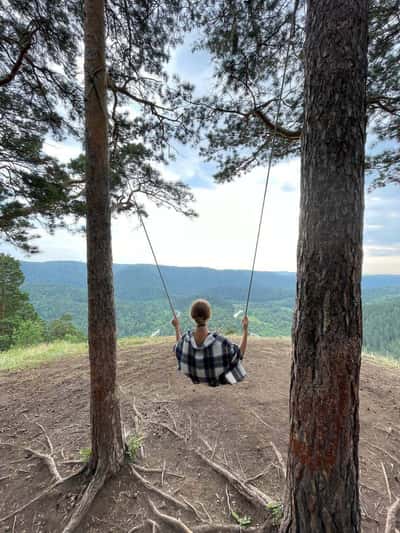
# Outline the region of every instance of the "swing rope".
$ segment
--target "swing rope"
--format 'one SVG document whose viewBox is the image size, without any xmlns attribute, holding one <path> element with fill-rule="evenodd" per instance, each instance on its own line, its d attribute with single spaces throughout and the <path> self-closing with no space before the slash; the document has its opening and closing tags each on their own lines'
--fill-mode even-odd
<svg viewBox="0 0 400 533">
<path fill-rule="evenodd" d="M 175 310 L 167 286 L 165 279 L 163 275 L 159 264 L 148 232 L 141 212 L 135 199 L 134 198 L 134 202 L 139 220 L 142 226 L 148 243 L 153 256 L 154 261 L 160 278 L 162 283 L 163 288 L 171 310 L 174 318 L 177 319 L 176 311 Z"/>
<path fill-rule="evenodd" d="M 262 203 L 255 246 L 250 278 L 247 295 L 244 316 L 247 317 L 253 283 L 255 267 L 259 243 L 263 219 L 266 200 L 272 163 L 275 153 L 275 148 L 277 136 L 278 123 L 280 116 L 281 107 L 289 60 L 291 42 L 294 35 L 296 15 L 299 0 L 295 0 L 290 31 L 288 41 L 280 90 L 274 124 L 271 147 L 268 163 L 267 172 Z"/>
<path fill-rule="evenodd" d="M 290 46 L 294 34 L 297 8 L 300 0 L 294 0 L 294 7 L 288 41 L 280 90 L 277 109 L 276 113 L 270 153 L 268 163 L 267 173 L 261 209 L 253 260 L 250 279 L 248 289 L 244 316 L 247 316 L 253 283 L 255 266 L 259 243 L 264 212 L 269 182 L 270 175 L 276 142 L 278 125 L 279 120 L 284 89 L 285 85 L 290 53 Z M 175 320 L 177 317 L 165 280 L 160 267 L 148 232 L 141 212 L 135 199 L 133 199 L 136 208 L 140 223 L 142 226 L 148 243 L 166 296 L 171 310 Z"/>
</svg>

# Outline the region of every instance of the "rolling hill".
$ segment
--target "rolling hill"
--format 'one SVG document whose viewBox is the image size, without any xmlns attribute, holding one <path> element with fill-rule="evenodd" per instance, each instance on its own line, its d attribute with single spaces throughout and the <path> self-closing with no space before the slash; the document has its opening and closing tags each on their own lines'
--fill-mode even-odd
<svg viewBox="0 0 400 533">
<path fill-rule="evenodd" d="M 199 297 L 208 298 L 213 305 L 212 328 L 231 333 L 240 331 L 240 315 L 234 316 L 242 309 L 246 296 L 250 272 L 242 270 L 218 270 L 206 268 L 163 266 L 163 271 L 176 308 L 182 313 L 183 328 L 191 327 L 186 313 L 192 300 Z M 157 331 L 161 336 L 170 334 L 170 313 L 156 269 L 153 265 L 129 265 L 115 264 L 114 275 L 118 330 L 119 336 L 142 335 L 147 336 Z M 25 278 L 24 288 L 29 294 L 32 302 L 39 313 L 45 320 L 51 320 L 65 313 L 71 314 L 76 325 L 85 332 L 87 324 L 86 264 L 77 262 L 64 261 L 60 262 L 20 262 Z M 379 275 L 375 276 L 365 276 L 362 281 L 364 310 L 364 347 L 369 351 L 391 355 L 400 358 L 400 276 Z M 250 312 L 252 334 L 262 336 L 290 336 L 296 281 L 295 274 L 290 272 L 255 272 Z"/>
</svg>

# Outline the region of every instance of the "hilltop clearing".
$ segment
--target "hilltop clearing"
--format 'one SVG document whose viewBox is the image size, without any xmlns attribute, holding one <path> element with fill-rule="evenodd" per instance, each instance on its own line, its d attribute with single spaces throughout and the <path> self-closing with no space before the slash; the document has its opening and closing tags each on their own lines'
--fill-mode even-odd
<svg viewBox="0 0 400 533">
<path fill-rule="evenodd" d="M 273 505 L 273 513 L 249 501 L 236 489 L 241 487 L 214 470 L 216 464 L 235 474 L 257 496 L 257 487 L 274 502 L 282 502 L 284 487 L 284 465 L 288 436 L 288 399 L 290 368 L 289 343 L 284 340 L 251 338 L 246 364 L 248 379 L 238 386 L 217 388 L 195 387 L 176 371 L 170 342 L 132 347 L 119 351 L 119 375 L 124 426 L 128 434 L 137 433 L 143 437 L 143 453 L 137 452 L 136 475 L 127 466 L 118 478 L 111 480 L 95 501 L 80 531 L 95 533 L 140 531 L 150 533 L 153 527 L 149 519 L 161 524 L 162 533 L 173 531 L 151 507 L 148 497 L 162 513 L 181 519 L 194 531 L 212 531 L 205 526 L 211 518 L 213 523 L 226 524 L 228 528 L 211 530 L 234 532 L 239 521 L 249 517 L 253 531 L 274 531 L 272 515 L 279 519 L 279 506 Z M 51 453 L 62 477 L 71 474 L 78 466 L 67 461 L 80 460 L 80 452 L 89 446 L 89 415 L 88 411 L 89 373 L 86 356 L 62 359 L 30 370 L 0 373 L 0 425 L 1 429 L 0 500 L 0 519 L 26 503 L 54 482 L 47 463 L 26 448 L 47 454 Z M 364 359 L 361 382 L 361 434 L 360 453 L 363 532 L 384 532 L 388 504 L 400 495 L 400 369 Z M 59 533 L 83 487 L 72 479 L 21 512 L 0 523 L 0 532 Z M 151 490 L 155 486 L 175 498 L 177 503 Z M 145 485 L 143 477 L 153 485 Z"/>
</svg>

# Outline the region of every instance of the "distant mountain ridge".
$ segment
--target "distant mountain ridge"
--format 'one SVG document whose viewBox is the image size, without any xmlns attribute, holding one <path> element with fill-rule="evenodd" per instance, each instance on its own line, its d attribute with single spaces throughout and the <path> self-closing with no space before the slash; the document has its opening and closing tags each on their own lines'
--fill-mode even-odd
<svg viewBox="0 0 400 533">
<path fill-rule="evenodd" d="M 188 312 L 192 300 L 198 297 L 206 298 L 212 303 L 213 314 L 211 327 L 222 332 L 240 333 L 241 314 L 247 294 L 250 272 L 242 270 L 219 270 L 207 268 L 162 266 L 162 269 L 176 310 L 181 312 L 182 328 L 191 328 Z M 146 264 L 132 265 L 115 264 L 114 277 L 118 333 L 120 337 L 133 335 L 148 336 L 157 331 L 162 335 L 171 335 L 171 313 L 155 266 Z M 25 278 L 24 289 L 29 293 L 30 299 L 40 316 L 46 320 L 53 320 L 65 313 L 71 314 L 75 325 L 85 333 L 87 329 L 87 309 L 86 264 L 81 262 L 59 261 L 55 262 L 20 262 Z M 363 277 L 363 302 L 364 348 L 393 356 L 400 359 L 400 275 L 378 275 Z M 286 336 L 290 335 L 295 298 L 296 276 L 294 272 L 256 272 L 250 305 L 251 329 L 253 334 L 264 336 Z"/>
<path fill-rule="evenodd" d="M 233 297 L 244 294 L 248 286 L 251 271 L 241 270 L 222 270 L 200 267 L 188 267 L 162 266 L 162 271 L 170 290 L 179 297 L 211 292 L 228 297 L 231 291 Z M 36 285 L 59 285 L 86 289 L 86 264 L 82 262 L 67 261 L 37 262 L 28 262 L 22 261 L 21 266 L 27 286 Z M 162 289 L 156 267 L 149 264 L 138 264 L 132 265 L 114 264 L 114 276 L 115 290 L 117 297 L 121 299 L 142 298 L 147 299 L 162 296 Z M 256 298 L 258 293 L 268 293 L 277 291 L 281 294 L 294 294 L 296 282 L 296 274 L 292 272 L 279 272 L 257 271 L 254 276 L 254 294 Z M 375 289 L 391 287 L 400 287 L 400 275 L 371 275 L 363 277 L 363 289 Z"/>
</svg>

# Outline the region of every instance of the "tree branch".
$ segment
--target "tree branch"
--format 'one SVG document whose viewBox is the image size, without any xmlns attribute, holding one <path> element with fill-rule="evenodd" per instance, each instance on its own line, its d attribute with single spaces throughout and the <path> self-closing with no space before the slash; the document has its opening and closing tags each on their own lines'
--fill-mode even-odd
<svg viewBox="0 0 400 533">
<path fill-rule="evenodd" d="M 13 80 L 19 71 L 22 65 L 23 61 L 25 57 L 32 45 L 33 41 L 33 37 L 38 30 L 36 27 L 29 35 L 28 39 L 26 44 L 20 51 L 19 55 L 10 71 L 7 75 L 0 79 L 0 87 L 9 83 Z"/>
<path fill-rule="evenodd" d="M 370 95 L 367 99 L 367 105 L 373 107 L 377 107 L 386 112 L 393 115 L 398 115 L 400 110 L 399 108 L 392 104 L 398 103 L 394 99 L 380 95 Z"/>
<path fill-rule="evenodd" d="M 108 76 L 107 87 L 114 93 L 118 93 L 122 94 L 126 96 L 132 100 L 138 103 L 149 107 L 155 112 L 158 110 L 169 112 L 174 111 L 164 107 L 151 101 L 144 98 L 138 96 L 132 93 L 124 86 L 119 86 L 115 84 L 110 76 Z"/>
<path fill-rule="evenodd" d="M 301 129 L 297 130 L 290 130 L 283 127 L 278 124 L 276 126 L 274 123 L 266 114 L 262 112 L 260 108 L 256 108 L 252 113 L 254 115 L 258 117 L 268 129 L 272 131 L 276 131 L 276 134 L 282 138 L 291 141 L 296 141 L 300 139 L 302 131 Z"/>
</svg>

